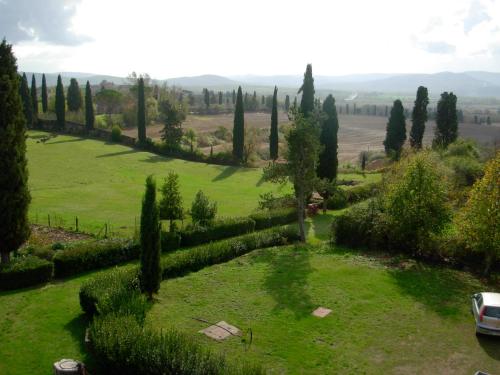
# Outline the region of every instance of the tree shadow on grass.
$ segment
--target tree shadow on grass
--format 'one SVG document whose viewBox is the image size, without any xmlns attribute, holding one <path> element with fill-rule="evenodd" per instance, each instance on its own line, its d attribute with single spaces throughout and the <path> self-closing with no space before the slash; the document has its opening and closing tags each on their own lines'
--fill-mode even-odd
<svg viewBox="0 0 500 375">
<path fill-rule="evenodd" d="M 257 180 L 256 186 L 259 187 L 265 182 L 265 179 L 263 173 L 258 181 Z"/>
<path fill-rule="evenodd" d="M 124 155 L 133 154 L 139 152 L 138 150 L 132 149 L 130 150 L 128 150 L 117 152 L 105 154 L 99 155 L 95 157 L 97 158 L 102 158 L 120 156 Z"/>
<path fill-rule="evenodd" d="M 223 180 L 230 177 L 235 173 L 237 172 L 239 168 L 231 166 L 226 166 L 221 172 L 221 173 L 212 179 L 212 182 L 215 182 Z"/>
<path fill-rule="evenodd" d="M 398 268 L 389 269 L 389 274 L 392 276 L 395 283 L 404 293 L 409 295 L 443 317 L 452 318 L 458 316 L 470 303 L 470 295 L 477 291 L 479 285 L 464 274 L 450 269 L 430 266 L 419 263 L 415 263 L 406 269 Z"/>
<path fill-rule="evenodd" d="M 85 342 L 85 334 L 90 322 L 86 315 L 82 313 L 74 318 L 65 325 L 64 329 L 70 333 L 74 340 L 76 340 L 79 346 L 79 349 L 83 356 L 82 358 L 74 358 L 81 361 L 85 364 L 87 368 L 94 368 L 94 363 L 86 343 Z M 62 358 L 66 358 L 64 355 Z"/>
<path fill-rule="evenodd" d="M 256 257 L 251 258 L 255 262 L 263 262 L 268 264 L 269 268 L 266 274 L 263 285 L 266 291 L 272 296 L 276 303 L 274 310 L 280 310 L 287 309 L 293 312 L 296 318 L 299 319 L 310 315 L 313 309 L 310 295 L 308 293 L 308 276 L 313 270 L 310 263 L 310 254 L 306 247 L 284 247 L 276 251 L 268 251 L 261 253 Z"/>
<path fill-rule="evenodd" d="M 87 139 L 85 138 L 76 138 L 72 139 L 63 140 L 55 141 L 48 141 L 43 144 L 50 145 L 65 143 L 68 143 L 84 141 Z"/>
<path fill-rule="evenodd" d="M 488 355 L 488 356 L 497 361 L 500 361 L 500 337 L 488 336 L 484 335 L 480 335 L 476 337 L 481 347 Z"/>
<path fill-rule="evenodd" d="M 306 222 L 306 232 L 310 235 L 314 235 L 314 238 L 321 241 L 327 241 L 331 239 L 331 226 L 333 221 L 334 215 L 330 213 L 322 214 L 324 213 L 320 213 L 316 215 L 307 219 Z"/>
<path fill-rule="evenodd" d="M 168 162 L 174 160 L 171 158 L 158 155 L 149 155 L 149 157 L 144 159 L 141 159 L 140 161 L 149 163 L 153 163 Z"/>
</svg>

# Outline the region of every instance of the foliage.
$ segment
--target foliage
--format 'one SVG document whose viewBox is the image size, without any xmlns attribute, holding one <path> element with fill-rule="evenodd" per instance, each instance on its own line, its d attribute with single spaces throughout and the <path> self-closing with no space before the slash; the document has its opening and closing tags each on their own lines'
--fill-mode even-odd
<svg viewBox="0 0 500 375">
<path fill-rule="evenodd" d="M 215 218 L 217 210 L 217 202 L 210 203 L 208 197 L 200 190 L 199 190 L 192 204 L 191 209 L 191 215 L 193 223 L 203 226 L 211 225 L 212 222 Z"/>
<path fill-rule="evenodd" d="M 17 258 L 8 264 L 0 266 L 0 290 L 7 290 L 16 289 L 39 284 L 47 282 L 51 280 L 53 272 L 53 266 L 52 262 L 33 256 L 29 256 L 22 258 Z"/>
<path fill-rule="evenodd" d="M 429 104 L 428 91 L 426 87 L 418 86 L 417 94 L 412 113 L 412 125 L 410 133 L 410 144 L 413 148 L 420 149 L 422 148 L 422 143 L 423 137 L 425 130 L 425 124 L 427 120 L 427 105 Z"/>
<path fill-rule="evenodd" d="M 385 151 L 387 155 L 392 157 L 397 160 L 401 154 L 402 148 L 406 139 L 406 124 L 405 120 L 404 109 L 401 101 L 399 100 L 395 100 L 392 108 L 386 131 L 386 137 L 384 141 L 384 145 Z"/>
<path fill-rule="evenodd" d="M 270 157 L 272 161 L 278 159 L 279 146 L 278 129 L 278 120 L 277 97 L 277 88 L 275 85 L 272 102 L 271 125 L 269 143 L 270 141 Z"/>
<path fill-rule="evenodd" d="M 483 255 L 485 267 L 484 272 L 488 273 L 493 263 L 500 258 L 500 154 L 497 150 L 496 157 L 488 162 L 485 167 L 484 177 L 476 182 L 473 187 L 470 196 L 457 221 L 458 226 L 465 239 L 466 243 L 470 249 Z"/>
<path fill-rule="evenodd" d="M 235 108 L 234 116 L 233 137 L 233 156 L 236 161 L 242 161 L 244 156 L 244 138 L 245 134 L 244 123 L 244 113 L 243 100 L 241 86 L 239 86 L 238 89 Z"/>
<path fill-rule="evenodd" d="M 118 143 L 121 142 L 122 131 L 121 130 L 120 126 L 114 124 L 111 130 L 111 141 Z"/>
<path fill-rule="evenodd" d="M 66 113 L 66 109 L 64 89 L 62 82 L 61 76 L 58 75 L 56 88 L 55 105 L 55 109 L 57 121 L 57 126 L 59 130 L 64 130 L 66 121 L 65 117 Z"/>
<path fill-rule="evenodd" d="M 111 114 L 116 114 L 121 112 L 124 102 L 123 94 L 119 91 L 111 89 L 101 88 L 95 96 L 96 106 L 97 104 L 98 113 Z"/>
<path fill-rule="evenodd" d="M 281 225 L 289 224 L 295 222 L 297 219 L 297 211 L 295 207 L 291 208 L 290 207 L 286 208 L 282 208 L 269 210 L 259 211 L 254 213 L 249 216 L 251 219 L 255 221 L 255 229 L 259 230 L 276 226 Z"/>
<path fill-rule="evenodd" d="M 146 178 L 146 190 L 142 201 L 140 241 L 141 248 L 140 261 L 140 279 L 142 291 L 148 294 L 149 299 L 152 299 L 152 294 L 159 291 L 161 279 L 161 271 L 160 260 L 161 244 L 160 240 L 161 234 L 161 227 L 159 221 L 159 212 L 156 200 L 156 182 L 151 175 Z"/>
<path fill-rule="evenodd" d="M 35 121 L 35 117 L 33 111 L 33 106 L 32 99 L 29 88 L 26 74 L 24 72 L 21 78 L 20 92 L 21 98 L 23 104 L 24 116 L 28 127 L 32 127 Z"/>
<path fill-rule="evenodd" d="M 223 218 L 215 220 L 209 227 L 195 225 L 191 226 L 180 232 L 181 239 L 180 244 L 181 247 L 188 247 L 236 236 L 252 232 L 255 230 L 255 222 L 252 218 L 242 217 L 235 217 L 231 218 Z"/>
<path fill-rule="evenodd" d="M 166 144 L 167 148 L 174 149 L 179 149 L 183 134 L 181 127 L 186 118 L 186 112 L 183 106 L 180 104 L 173 103 L 169 100 L 165 100 L 159 103 L 159 109 L 161 114 L 161 118 L 165 125 L 162 131 L 162 139 Z"/>
<path fill-rule="evenodd" d="M 184 137 L 186 141 L 189 145 L 191 153 L 192 152 L 194 152 L 194 145 L 196 141 L 197 137 L 196 132 L 192 129 L 190 128 L 185 132 Z"/>
<path fill-rule="evenodd" d="M 272 192 L 267 192 L 259 195 L 259 200 L 258 205 L 260 210 L 273 210 L 283 208 L 289 208 L 295 206 L 295 200 L 292 194 L 288 194 L 276 197 Z"/>
<path fill-rule="evenodd" d="M 12 52 L 12 46 L 7 44 L 5 38 L 0 44 L 0 181 L 0 252 L 2 263 L 9 262 L 10 252 L 16 250 L 29 237 L 28 210 L 31 198 L 28 186 L 28 176 L 26 154 L 26 145 L 25 136 L 26 124 L 23 114 L 22 102 L 19 94 L 17 69 L 16 60 Z"/>
<path fill-rule="evenodd" d="M 66 277 L 78 274 L 87 271 L 103 268 L 122 263 L 133 259 L 137 259 L 139 255 L 139 247 L 131 241 L 118 239 L 109 239 L 107 240 L 96 240 L 73 243 L 63 250 L 57 252 L 53 258 L 54 266 L 54 274 L 56 278 Z"/>
<path fill-rule="evenodd" d="M 339 127 L 335 102 L 335 100 L 331 94 L 325 99 L 323 106 L 323 112 L 325 117 L 322 123 L 320 135 L 320 142 L 322 149 L 319 155 L 319 159 L 317 171 L 317 176 L 321 179 L 327 179 L 328 181 L 332 181 L 337 177 L 338 159 L 338 142 L 337 135 Z"/>
<path fill-rule="evenodd" d="M 179 175 L 172 171 L 170 171 L 161 189 L 162 197 L 159 204 L 160 217 L 161 219 L 170 221 L 170 231 L 173 232 L 173 228 L 174 220 L 182 220 L 184 216 L 183 207 L 183 203 L 179 185 Z"/>
<path fill-rule="evenodd" d="M 68 110 L 74 112 L 79 111 L 82 107 L 82 98 L 80 89 L 77 81 L 75 78 L 71 78 L 69 88 L 68 86 L 67 99 L 67 106 Z"/>
<path fill-rule="evenodd" d="M 308 64 L 306 68 L 306 72 L 304 74 L 304 78 L 303 83 L 301 87 L 297 93 L 302 93 L 302 96 L 300 106 L 300 111 L 303 117 L 309 116 L 314 110 L 314 96 L 315 92 L 314 85 L 314 80 L 312 74 L 312 65 Z"/>
<path fill-rule="evenodd" d="M 437 108 L 435 136 L 433 143 L 434 147 L 446 148 L 448 145 L 456 140 L 458 135 L 458 122 L 456 105 L 457 101 L 457 97 L 451 92 L 445 92 L 441 94 L 441 98 L 438 103 Z"/>
<path fill-rule="evenodd" d="M 145 103 L 144 82 L 144 78 L 141 76 L 138 80 L 137 101 L 137 117 L 138 137 L 138 141 L 141 145 L 146 143 L 146 112 Z"/>
<path fill-rule="evenodd" d="M 95 117 L 92 97 L 92 93 L 89 81 L 87 81 L 85 91 L 85 127 L 87 131 L 90 131 L 94 129 Z"/>
<path fill-rule="evenodd" d="M 45 74 L 43 74 L 42 77 L 42 109 L 43 113 L 46 113 L 48 110 L 48 96 L 46 80 Z"/>
<path fill-rule="evenodd" d="M 35 75 L 33 73 L 32 76 L 31 87 L 30 92 L 31 100 L 33 111 L 33 125 L 35 125 L 37 121 L 38 117 L 38 97 L 36 83 Z"/>
</svg>

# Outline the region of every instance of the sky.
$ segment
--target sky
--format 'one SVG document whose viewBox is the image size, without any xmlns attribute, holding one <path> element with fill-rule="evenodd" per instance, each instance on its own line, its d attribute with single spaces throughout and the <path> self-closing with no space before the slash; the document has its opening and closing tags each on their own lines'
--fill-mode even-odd
<svg viewBox="0 0 500 375">
<path fill-rule="evenodd" d="M 448 71 L 482 70 L 500 72 L 500 0 L 253 0 L 249 1 L 225 0 L 0 0 L 0 38 L 4 37 L 13 45 L 20 70 L 51 73 L 60 72 L 83 72 L 125 76 L 132 72 L 147 73 L 158 79 L 206 74 L 230 76 L 250 74 L 259 75 L 275 75 L 302 74 L 307 63 L 312 63 L 314 75 L 342 75 L 368 73 L 429 73 Z"/>
</svg>

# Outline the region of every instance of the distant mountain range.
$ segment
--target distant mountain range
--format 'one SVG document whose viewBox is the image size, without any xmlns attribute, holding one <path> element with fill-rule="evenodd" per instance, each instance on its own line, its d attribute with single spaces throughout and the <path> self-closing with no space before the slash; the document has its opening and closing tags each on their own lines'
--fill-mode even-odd
<svg viewBox="0 0 500 375">
<path fill-rule="evenodd" d="M 324 91 L 370 92 L 411 94 L 415 93 L 418 86 L 422 85 L 428 88 L 433 97 L 444 91 L 452 91 L 459 95 L 471 97 L 500 97 L 500 73 L 475 71 L 460 73 L 444 72 L 432 74 L 366 74 L 339 76 L 324 76 L 318 75 L 314 77 L 316 89 Z M 201 75 L 190 77 L 178 77 L 155 81 L 161 83 L 165 82 L 170 86 L 174 85 L 193 90 L 199 90 L 204 87 L 216 90 L 229 90 L 241 85 L 248 89 L 257 87 L 262 88 L 269 88 L 275 85 L 281 88 L 297 89 L 301 84 L 303 75 L 275 75 L 271 76 L 245 75 L 226 77 L 215 75 Z M 66 86 L 71 78 L 75 78 L 83 85 L 88 79 L 92 85 L 97 85 L 104 80 L 118 85 L 127 83 L 126 78 L 114 76 L 74 72 L 63 72 L 61 75 Z M 55 85 L 57 80 L 57 74 L 46 74 L 47 83 L 50 87 Z M 38 84 L 41 85 L 41 74 L 35 73 Z M 33 73 L 26 72 L 29 76 Z"/>
</svg>

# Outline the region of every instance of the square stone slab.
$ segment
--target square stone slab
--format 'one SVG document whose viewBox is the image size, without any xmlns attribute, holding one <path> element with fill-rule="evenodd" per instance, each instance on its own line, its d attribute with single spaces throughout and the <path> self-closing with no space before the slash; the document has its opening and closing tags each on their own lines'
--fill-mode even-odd
<svg viewBox="0 0 500 375">
<path fill-rule="evenodd" d="M 311 313 L 313 314 L 313 315 L 320 318 L 323 318 L 330 314 L 332 311 L 333 310 L 323 307 L 319 307 Z"/>
<path fill-rule="evenodd" d="M 237 328 L 229 324 L 224 321 L 220 321 L 215 325 L 210 326 L 204 329 L 199 331 L 199 332 L 204 334 L 209 337 L 218 341 L 221 341 L 232 335 L 241 335 L 241 331 Z"/>
</svg>

